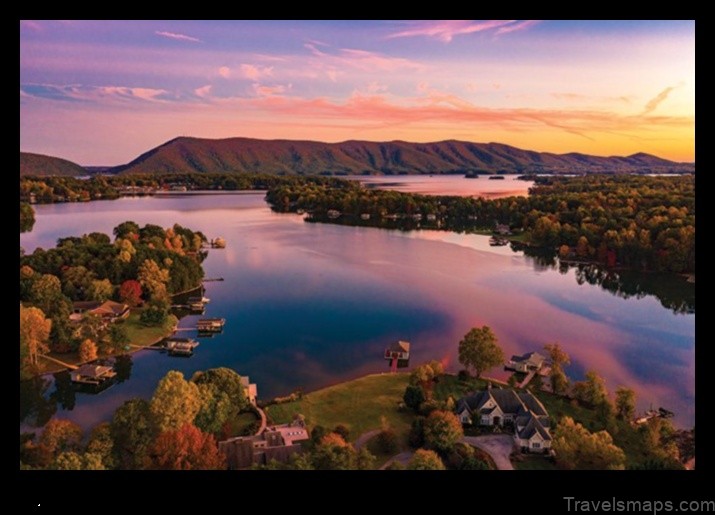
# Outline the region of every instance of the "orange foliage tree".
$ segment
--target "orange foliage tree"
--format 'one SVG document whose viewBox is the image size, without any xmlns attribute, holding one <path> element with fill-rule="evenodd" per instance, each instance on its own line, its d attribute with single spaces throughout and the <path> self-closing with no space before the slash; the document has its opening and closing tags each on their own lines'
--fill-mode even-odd
<svg viewBox="0 0 715 515">
<path fill-rule="evenodd" d="M 171 431 L 166 431 L 160 434 L 155 441 L 150 452 L 151 468 L 161 470 L 220 470 L 226 468 L 225 457 L 219 451 L 213 435 L 202 432 L 192 424 L 185 424 L 179 430 Z"/>
</svg>

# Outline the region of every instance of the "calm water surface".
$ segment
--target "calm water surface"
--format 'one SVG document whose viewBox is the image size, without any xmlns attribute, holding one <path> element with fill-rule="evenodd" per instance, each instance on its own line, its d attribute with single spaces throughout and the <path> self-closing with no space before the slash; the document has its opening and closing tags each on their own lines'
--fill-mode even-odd
<svg viewBox="0 0 715 515">
<path fill-rule="evenodd" d="M 258 383 L 259 396 L 265 399 L 301 388 L 310 390 L 388 368 L 381 355 L 386 344 L 398 338 L 412 341 L 414 365 L 430 359 L 442 359 L 450 370 L 457 371 L 457 342 L 473 325 L 491 325 L 507 355 L 541 349 L 545 342 L 559 341 L 573 358 L 569 374 L 578 380 L 589 367 L 603 375 L 611 392 L 620 384 L 636 388 L 640 409 L 661 405 L 675 411 L 678 425 L 694 424 L 694 314 L 674 314 L 652 296 L 624 299 L 589 284 L 578 285 L 572 270 L 562 274 L 506 247 L 489 248 L 488 237 L 431 231 L 402 232 L 302 222 L 298 215 L 272 213 L 260 193 L 132 198 L 101 202 L 36 206 L 37 220 L 33 232 L 21 235 L 20 244 L 28 251 L 52 247 L 58 237 L 98 231 L 108 233 L 125 219 L 168 227 L 176 222 L 211 236 L 225 236 L 228 248 L 211 251 L 204 264 L 207 277 L 224 277 L 226 281 L 205 283 L 210 302 L 205 316 L 227 318 L 225 333 L 202 342 L 190 359 L 171 358 L 155 351 L 133 353 L 130 378 L 98 395 L 77 393 L 57 404 L 56 416 L 73 420 L 86 428 L 110 418 L 113 411 L 129 397 L 149 397 L 161 377 L 174 368 L 189 376 L 196 370 L 227 365 Z M 182 319 L 182 327 L 195 325 L 196 316 Z M 44 396 L 56 390 L 49 375 Z M 33 423 L 29 416 L 21 426 Z"/>
</svg>

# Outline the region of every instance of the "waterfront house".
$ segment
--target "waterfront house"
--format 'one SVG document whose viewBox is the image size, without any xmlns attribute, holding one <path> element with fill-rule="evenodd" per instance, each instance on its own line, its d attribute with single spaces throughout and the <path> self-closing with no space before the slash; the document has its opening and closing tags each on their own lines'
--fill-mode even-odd
<svg viewBox="0 0 715 515">
<path fill-rule="evenodd" d="M 86 364 L 70 372 L 70 378 L 72 382 L 82 384 L 97 385 L 101 384 L 117 375 L 111 366 L 105 366 L 94 364 Z"/>
<path fill-rule="evenodd" d="M 400 340 L 394 343 L 389 347 L 385 349 L 385 353 L 384 355 L 386 360 L 398 359 L 399 360 L 408 360 L 410 353 L 410 343 L 405 341 Z"/>
<path fill-rule="evenodd" d="M 530 352 L 521 356 L 514 355 L 505 365 L 505 368 L 519 372 L 527 373 L 533 371 L 539 372 L 547 363 L 547 358 L 537 352 Z"/>
<path fill-rule="evenodd" d="M 460 422 L 465 425 L 475 425 L 490 427 L 494 426 L 511 428 L 513 432 L 514 444 L 524 452 L 546 453 L 551 447 L 552 437 L 549 430 L 550 424 L 548 413 L 542 403 L 531 392 L 517 392 L 511 389 L 488 388 L 484 391 L 479 391 L 458 400 L 456 410 Z"/>
</svg>

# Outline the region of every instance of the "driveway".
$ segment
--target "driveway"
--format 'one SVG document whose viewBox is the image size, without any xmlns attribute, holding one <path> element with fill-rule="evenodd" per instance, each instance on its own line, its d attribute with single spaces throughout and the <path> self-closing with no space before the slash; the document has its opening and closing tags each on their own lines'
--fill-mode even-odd
<svg viewBox="0 0 715 515">
<path fill-rule="evenodd" d="M 512 435 L 501 434 L 496 435 L 470 436 L 463 437 L 461 441 L 478 448 L 484 451 L 491 456 L 495 463 L 498 470 L 515 470 L 509 458 L 513 449 L 514 441 Z"/>
<path fill-rule="evenodd" d="M 394 462 L 398 462 L 402 464 L 402 465 L 406 467 L 412 457 L 414 453 L 413 451 L 407 451 L 399 454 L 391 458 L 381 467 L 380 466 L 380 470 L 384 470 L 388 467 Z"/>
</svg>

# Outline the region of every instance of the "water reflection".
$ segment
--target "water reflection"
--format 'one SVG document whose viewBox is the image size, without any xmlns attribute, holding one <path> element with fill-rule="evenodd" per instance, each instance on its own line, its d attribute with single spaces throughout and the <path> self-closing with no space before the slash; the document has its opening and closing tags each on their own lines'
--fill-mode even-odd
<svg viewBox="0 0 715 515">
<path fill-rule="evenodd" d="M 35 377 L 31 379 L 20 382 L 20 425 L 42 427 L 57 413 L 58 409 L 65 411 L 72 411 L 76 407 L 78 395 L 95 395 L 105 390 L 115 384 L 121 383 L 130 379 L 133 365 L 132 355 L 127 354 L 117 356 L 111 361 L 117 374 L 111 382 L 100 389 L 75 385 L 71 380 L 69 371 L 61 371 L 51 375 L 52 381 L 48 375 Z"/>
<path fill-rule="evenodd" d="M 629 270 L 612 270 L 593 263 L 566 263 L 557 259 L 556 252 L 546 249 L 530 247 L 512 242 L 511 247 L 515 252 L 520 251 L 532 262 L 535 271 L 540 272 L 551 269 L 557 269 L 562 274 L 566 274 L 570 269 L 575 269 L 575 279 L 579 285 L 587 284 L 598 286 L 612 294 L 624 299 L 635 298 L 639 299 L 648 296 L 655 296 L 663 307 L 672 311 L 677 314 L 695 314 L 695 291 L 694 284 L 688 282 L 682 277 L 675 274 L 633 271 Z"/>
</svg>

